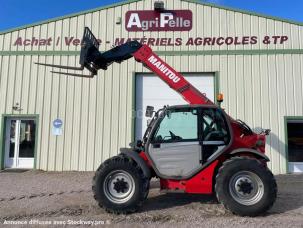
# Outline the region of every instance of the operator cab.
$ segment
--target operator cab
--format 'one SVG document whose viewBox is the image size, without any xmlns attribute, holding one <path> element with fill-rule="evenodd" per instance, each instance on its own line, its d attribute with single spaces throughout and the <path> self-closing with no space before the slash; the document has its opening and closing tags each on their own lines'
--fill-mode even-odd
<svg viewBox="0 0 303 228">
<path fill-rule="evenodd" d="M 158 173 L 163 176 L 184 178 L 189 177 L 201 169 L 203 165 L 210 161 L 224 150 L 230 142 L 231 138 L 230 128 L 227 121 L 224 111 L 219 107 L 212 105 L 179 105 L 175 106 L 165 107 L 157 112 L 155 114 L 149 125 L 144 139 L 145 143 L 145 147 L 148 155 L 157 168 Z M 149 107 L 147 114 L 151 114 L 152 107 Z"/>
</svg>

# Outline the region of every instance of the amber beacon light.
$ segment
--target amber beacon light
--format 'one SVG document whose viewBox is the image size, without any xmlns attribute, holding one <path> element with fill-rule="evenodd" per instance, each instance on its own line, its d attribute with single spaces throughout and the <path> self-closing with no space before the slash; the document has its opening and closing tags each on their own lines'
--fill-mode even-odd
<svg viewBox="0 0 303 228">
<path fill-rule="evenodd" d="M 224 95 L 222 93 L 218 93 L 220 94 L 217 94 L 217 102 L 219 103 L 223 102 L 224 99 Z"/>
</svg>

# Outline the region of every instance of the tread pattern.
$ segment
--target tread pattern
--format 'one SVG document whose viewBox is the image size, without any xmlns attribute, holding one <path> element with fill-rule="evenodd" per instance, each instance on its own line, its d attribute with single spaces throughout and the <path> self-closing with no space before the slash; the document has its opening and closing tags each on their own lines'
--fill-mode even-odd
<svg viewBox="0 0 303 228">
<path fill-rule="evenodd" d="M 270 209 L 273 205 L 277 196 L 277 185 L 274 176 L 271 171 L 258 160 L 254 158 L 244 156 L 238 157 L 240 156 L 235 156 L 225 161 L 219 169 L 216 178 L 215 188 L 216 196 L 218 200 L 225 208 L 225 209 L 230 211 L 234 214 L 242 216 L 249 216 L 253 217 L 265 212 Z M 232 163 L 239 161 L 246 161 L 249 160 L 256 163 L 257 163 L 258 166 L 263 168 L 265 173 L 270 176 L 270 182 L 272 186 L 269 187 L 270 191 L 271 199 L 269 204 L 260 212 L 254 213 L 247 215 L 244 211 L 240 212 L 237 212 L 233 210 L 232 209 L 227 203 L 220 193 L 222 186 L 219 186 L 220 179 L 222 179 L 222 176 L 225 172 L 226 167 L 230 165 Z"/>
<path fill-rule="evenodd" d="M 95 199 L 98 203 L 100 207 L 105 209 L 107 212 L 117 214 L 125 214 L 134 212 L 138 210 L 138 209 L 143 203 L 146 199 L 148 195 L 149 189 L 149 179 L 144 175 L 143 171 L 139 165 L 131 158 L 123 154 L 118 155 L 108 159 L 100 165 L 95 174 L 93 178 L 93 182 L 92 186 L 93 194 Z M 142 187 L 139 191 L 139 196 L 135 203 L 132 204 L 123 208 L 119 207 L 108 207 L 103 204 L 103 199 L 97 189 L 98 182 L 97 179 L 102 175 L 107 172 L 108 168 L 113 165 L 119 165 L 121 168 L 125 167 L 129 167 L 134 170 L 137 175 L 138 176 L 133 178 L 139 178 L 143 182 Z"/>
</svg>

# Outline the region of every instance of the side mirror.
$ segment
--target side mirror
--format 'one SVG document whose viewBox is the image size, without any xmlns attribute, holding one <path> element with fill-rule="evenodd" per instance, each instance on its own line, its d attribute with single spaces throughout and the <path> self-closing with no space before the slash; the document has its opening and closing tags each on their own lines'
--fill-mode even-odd
<svg viewBox="0 0 303 228">
<path fill-rule="evenodd" d="M 147 106 L 146 109 L 145 116 L 148 117 L 152 117 L 154 112 L 154 107 L 152 106 Z"/>
</svg>

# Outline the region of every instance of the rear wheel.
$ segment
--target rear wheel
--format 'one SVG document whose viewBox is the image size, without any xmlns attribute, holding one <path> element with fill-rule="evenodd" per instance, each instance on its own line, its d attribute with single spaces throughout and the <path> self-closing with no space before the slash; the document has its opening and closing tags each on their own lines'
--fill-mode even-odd
<svg viewBox="0 0 303 228">
<path fill-rule="evenodd" d="M 107 211 L 115 213 L 128 213 L 136 211 L 142 204 L 146 198 L 148 194 L 149 188 L 149 180 L 144 176 L 143 172 L 136 162 L 129 158 L 125 156 L 120 155 L 109 159 L 102 164 L 98 169 L 93 179 L 93 191 L 95 199 L 99 202 L 99 206 L 104 207 Z"/>
<path fill-rule="evenodd" d="M 243 216 L 256 216 L 261 214 L 268 210 L 272 206 L 275 201 L 277 193 L 277 186 L 273 175 L 261 162 L 253 158 L 241 157 L 235 157 L 224 162 L 217 175 L 215 189 L 219 202 L 223 203 L 224 206 L 235 214 Z"/>
</svg>

